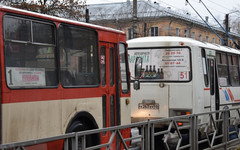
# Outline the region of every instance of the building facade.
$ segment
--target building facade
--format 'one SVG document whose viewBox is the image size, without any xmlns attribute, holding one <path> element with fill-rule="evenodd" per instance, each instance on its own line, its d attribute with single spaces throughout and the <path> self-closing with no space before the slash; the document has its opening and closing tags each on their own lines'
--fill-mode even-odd
<svg viewBox="0 0 240 150">
<path fill-rule="evenodd" d="M 100 4 L 96 4 L 88 6 L 90 19 L 90 23 L 96 24 L 113 28 L 118 29 L 123 31 L 127 34 L 127 38 L 130 39 L 134 38 L 134 32 L 136 33 L 136 37 L 157 36 L 176 36 L 192 38 L 200 41 L 205 42 L 223 45 L 225 41 L 229 47 L 235 47 L 232 40 L 228 39 L 225 32 L 219 27 L 214 27 L 209 22 L 209 24 L 218 35 L 217 35 L 201 20 L 195 18 L 197 17 L 192 17 L 189 13 L 185 14 L 174 11 L 170 8 L 163 7 L 156 3 L 152 3 L 151 1 L 146 1 L 142 0 L 137 2 L 137 20 L 133 20 L 133 2 L 128 0 L 126 2 L 118 3 Z M 240 35 L 235 33 L 229 32 L 233 40 L 238 44 L 240 43 Z M 206 22 L 208 22 L 208 18 L 206 18 Z"/>
</svg>

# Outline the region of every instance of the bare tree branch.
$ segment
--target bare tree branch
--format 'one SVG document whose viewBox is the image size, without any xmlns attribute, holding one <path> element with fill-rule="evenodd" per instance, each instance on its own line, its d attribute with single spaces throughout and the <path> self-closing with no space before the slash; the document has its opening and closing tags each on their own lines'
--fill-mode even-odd
<svg viewBox="0 0 240 150">
<path fill-rule="evenodd" d="M 32 0 L 27 2 L 24 1 L 20 3 L 15 3 L 8 1 L 2 1 L 1 3 L 3 4 L 17 8 L 18 8 L 35 12 L 51 15 L 66 18 L 76 20 L 83 20 L 83 19 L 85 16 L 84 11 L 86 8 L 86 0 L 38 0 L 36 1 Z"/>
</svg>

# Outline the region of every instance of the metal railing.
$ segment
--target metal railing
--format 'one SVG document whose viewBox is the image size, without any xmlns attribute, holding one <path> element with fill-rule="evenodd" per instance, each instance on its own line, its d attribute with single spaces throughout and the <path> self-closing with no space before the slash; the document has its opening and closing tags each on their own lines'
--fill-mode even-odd
<svg viewBox="0 0 240 150">
<path fill-rule="evenodd" d="M 170 149 L 189 149 L 193 150 L 212 149 L 235 149 L 239 146 L 240 148 L 240 136 L 239 132 L 240 122 L 240 108 L 233 108 L 235 109 L 230 109 L 191 115 L 179 116 L 156 120 L 151 120 L 135 123 L 128 125 L 118 126 L 100 129 L 91 130 L 73 133 L 47 138 L 16 143 L 13 143 L 0 145 L 0 149 L 18 149 L 23 150 L 29 146 L 60 140 L 64 140 L 64 150 L 73 149 L 91 150 L 104 148 L 109 149 L 113 145 L 117 147 L 117 149 L 137 149 L 141 150 Z M 99 134 L 101 135 L 107 133 L 112 134 L 105 143 L 101 142 L 101 144 L 89 146 L 86 144 L 89 142 L 87 136 Z M 123 131 L 124 132 L 131 129 L 139 129 L 139 135 L 124 137 Z M 178 124 L 181 122 L 182 125 Z"/>
</svg>

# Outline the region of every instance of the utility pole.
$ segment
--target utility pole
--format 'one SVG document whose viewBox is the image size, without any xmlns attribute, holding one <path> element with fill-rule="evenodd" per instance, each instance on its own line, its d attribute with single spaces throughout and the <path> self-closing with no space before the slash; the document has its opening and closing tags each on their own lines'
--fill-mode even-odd
<svg viewBox="0 0 240 150">
<path fill-rule="evenodd" d="M 133 33 L 133 38 L 137 38 L 137 19 L 138 21 L 137 14 L 137 0 L 133 0 L 133 27 L 132 25 Z"/>
<path fill-rule="evenodd" d="M 86 8 L 85 17 L 86 23 L 89 23 L 89 9 Z"/>
<path fill-rule="evenodd" d="M 144 37 L 148 36 L 147 35 L 147 23 L 144 23 Z"/>
<path fill-rule="evenodd" d="M 229 31 L 230 33 L 229 20 L 229 14 L 235 13 L 240 11 L 238 10 L 236 11 L 234 11 L 229 13 L 225 15 L 225 22 L 226 28 L 226 32 L 228 36 L 229 37 L 230 37 L 233 42 L 233 43 L 237 49 L 240 49 L 240 45 L 235 42 L 228 33 Z M 225 39 L 227 39 L 226 43 L 228 44 L 228 38 Z"/>
<path fill-rule="evenodd" d="M 225 17 L 225 29 L 228 34 L 229 31 L 229 14 L 226 14 Z M 224 34 L 225 45 L 228 46 L 228 36 Z"/>
</svg>

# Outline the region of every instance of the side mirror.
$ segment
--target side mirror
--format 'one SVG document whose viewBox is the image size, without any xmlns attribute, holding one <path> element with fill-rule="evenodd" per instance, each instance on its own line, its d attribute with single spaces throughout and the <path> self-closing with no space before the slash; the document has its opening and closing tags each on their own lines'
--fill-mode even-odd
<svg viewBox="0 0 240 150">
<path fill-rule="evenodd" d="M 139 90 L 140 88 L 140 81 L 139 80 L 135 80 L 133 86 L 133 87 L 135 90 Z"/>
<path fill-rule="evenodd" d="M 141 57 L 137 57 L 135 63 L 135 77 L 136 79 L 140 79 L 141 75 L 142 65 L 142 58 Z"/>
</svg>

